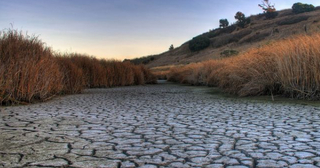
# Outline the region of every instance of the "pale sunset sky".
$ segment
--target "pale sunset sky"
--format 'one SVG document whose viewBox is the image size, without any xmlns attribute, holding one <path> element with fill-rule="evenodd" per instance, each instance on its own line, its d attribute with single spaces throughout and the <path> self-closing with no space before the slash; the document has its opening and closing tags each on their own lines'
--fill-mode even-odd
<svg viewBox="0 0 320 168">
<path fill-rule="evenodd" d="M 0 0 L 0 26 L 1 30 L 12 28 L 28 32 L 29 35 L 37 35 L 44 42 L 55 51 L 84 53 L 95 56 L 99 58 L 113 58 L 121 60 L 127 58 L 132 58 L 161 53 L 167 50 L 172 43 L 176 48 L 188 40 L 197 35 L 219 27 L 219 19 L 226 18 L 230 23 L 235 22 L 234 16 L 237 11 L 241 11 L 247 16 L 254 14 L 262 13 L 262 9 L 258 7 L 262 0 Z M 294 3 L 299 2 L 298 0 L 269 0 L 275 6 L 277 10 L 291 8 Z M 320 0 L 306 0 L 301 2 L 320 6 Z"/>
</svg>

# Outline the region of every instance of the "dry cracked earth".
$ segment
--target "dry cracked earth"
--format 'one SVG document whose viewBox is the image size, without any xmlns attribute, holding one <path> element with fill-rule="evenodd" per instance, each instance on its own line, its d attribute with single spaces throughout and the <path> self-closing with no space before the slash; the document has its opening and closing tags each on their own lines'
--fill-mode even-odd
<svg viewBox="0 0 320 168">
<path fill-rule="evenodd" d="M 147 168 L 174 167 L 247 168 L 281 167 L 304 168 L 320 167 L 320 108 L 315 106 L 296 104 L 279 104 L 220 97 L 191 87 L 168 84 L 157 84 L 159 85 L 136 86 L 106 89 L 90 89 L 83 94 L 61 97 L 45 103 L 24 106 L 4 107 L 0 108 L 0 167 L 25 167 L 29 168 L 42 167 L 57 167 L 92 168 L 97 167 L 106 168 L 125 168 L 142 167 Z"/>
</svg>

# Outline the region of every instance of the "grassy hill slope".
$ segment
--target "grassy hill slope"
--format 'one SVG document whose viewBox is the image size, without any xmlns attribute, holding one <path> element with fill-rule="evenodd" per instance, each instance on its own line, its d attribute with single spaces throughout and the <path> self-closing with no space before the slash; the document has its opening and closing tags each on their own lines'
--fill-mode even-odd
<svg viewBox="0 0 320 168">
<path fill-rule="evenodd" d="M 227 56 L 222 52 L 229 54 L 229 51 L 236 53 L 242 53 L 248 49 L 260 47 L 278 40 L 290 37 L 293 35 L 302 34 L 310 34 L 317 31 L 320 32 L 320 7 L 316 7 L 315 11 L 298 14 L 293 13 L 291 9 L 281 10 L 276 18 L 272 19 L 266 19 L 264 15 L 262 14 L 251 16 L 250 15 L 251 23 L 242 28 L 236 25 L 232 25 L 226 28 L 219 28 L 202 34 L 210 38 L 210 45 L 206 49 L 196 52 L 192 52 L 189 48 L 189 41 L 186 42 L 173 50 L 164 52 L 162 54 L 145 57 L 139 59 L 131 60 L 133 62 L 146 64 L 147 67 L 161 69 L 160 67 L 164 67 L 164 69 L 171 65 L 181 65 L 213 59 L 219 59 Z"/>
</svg>

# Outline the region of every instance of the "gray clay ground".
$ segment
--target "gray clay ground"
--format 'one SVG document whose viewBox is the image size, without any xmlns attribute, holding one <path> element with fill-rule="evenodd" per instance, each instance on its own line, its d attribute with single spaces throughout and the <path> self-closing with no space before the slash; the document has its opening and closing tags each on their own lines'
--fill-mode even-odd
<svg viewBox="0 0 320 168">
<path fill-rule="evenodd" d="M 158 85 L 123 87 L 119 88 L 86 90 L 85 94 L 65 96 L 48 102 L 33 105 L 9 107 L 2 107 L 0 113 L 0 167 L 125 167 L 143 167 L 147 168 L 160 167 L 210 167 L 214 168 L 277 167 L 307 168 L 320 167 L 320 107 L 306 105 L 292 104 L 279 104 L 222 98 L 190 87 L 167 84 Z"/>
</svg>

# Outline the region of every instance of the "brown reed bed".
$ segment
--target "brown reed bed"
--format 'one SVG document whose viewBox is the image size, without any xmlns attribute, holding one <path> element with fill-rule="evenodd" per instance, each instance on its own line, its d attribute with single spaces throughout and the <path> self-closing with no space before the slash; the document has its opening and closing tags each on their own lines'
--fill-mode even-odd
<svg viewBox="0 0 320 168">
<path fill-rule="evenodd" d="M 36 101 L 43 101 L 59 94 L 68 94 L 79 93 L 86 88 L 98 88 L 134 85 L 142 85 L 148 83 L 156 83 L 156 79 L 150 71 L 141 65 L 134 65 L 128 62 L 123 62 L 112 60 L 97 59 L 86 55 L 74 53 L 70 54 L 59 54 L 55 53 L 49 48 L 44 45 L 44 43 L 35 36 L 28 36 L 16 30 L 9 29 L 0 32 L 0 105 L 24 103 L 28 103 Z"/>
<path fill-rule="evenodd" d="M 198 63 L 188 65 L 182 68 L 172 68 L 168 76 L 168 80 L 175 81 L 182 83 L 188 83 L 194 85 L 199 85 L 218 86 L 227 92 L 241 96 L 272 95 L 278 94 L 293 98 L 316 100 L 320 100 L 320 34 L 316 33 L 311 35 L 303 35 L 295 36 L 291 38 L 278 41 L 259 48 L 252 49 L 241 55 L 229 58 L 218 60 L 214 60 Z"/>
<path fill-rule="evenodd" d="M 0 38 L 0 103 L 16 103 L 21 101 L 26 102 L 30 102 L 35 99 L 39 99 L 44 100 L 61 91 L 63 87 L 62 82 L 63 75 L 59 68 L 59 66 L 54 58 L 53 53 L 50 48 L 45 47 L 41 41 L 36 37 L 27 37 L 20 32 L 13 30 L 2 31 Z"/>
</svg>

